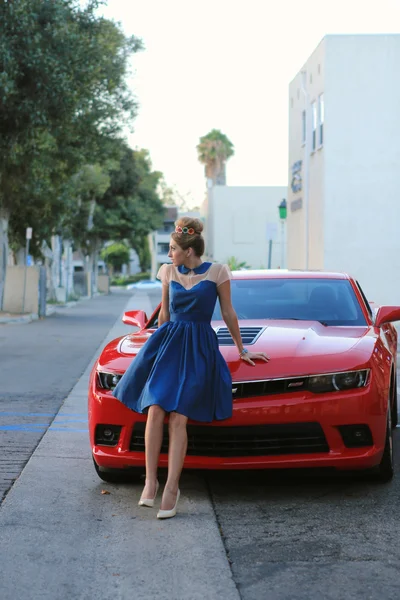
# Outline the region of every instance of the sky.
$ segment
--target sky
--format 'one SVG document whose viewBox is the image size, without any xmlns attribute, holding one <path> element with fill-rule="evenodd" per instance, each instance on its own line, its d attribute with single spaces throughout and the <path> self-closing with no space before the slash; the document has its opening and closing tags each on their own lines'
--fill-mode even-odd
<svg viewBox="0 0 400 600">
<path fill-rule="evenodd" d="M 235 148 L 235 155 L 227 162 L 227 185 L 287 185 L 288 159 L 288 85 L 325 35 L 339 33 L 398 33 L 400 20 L 400 0 L 300 0 L 201 0 L 110 0 L 100 10 L 105 16 L 121 23 L 124 33 L 142 38 L 145 49 L 132 57 L 129 83 L 139 103 L 139 111 L 127 139 L 132 148 L 145 148 L 149 150 L 154 169 L 162 171 L 169 186 L 176 186 L 182 196 L 187 197 L 189 206 L 199 206 L 204 199 L 205 189 L 204 169 L 197 159 L 196 147 L 200 138 L 214 128 L 219 129 L 229 137 Z"/>
</svg>

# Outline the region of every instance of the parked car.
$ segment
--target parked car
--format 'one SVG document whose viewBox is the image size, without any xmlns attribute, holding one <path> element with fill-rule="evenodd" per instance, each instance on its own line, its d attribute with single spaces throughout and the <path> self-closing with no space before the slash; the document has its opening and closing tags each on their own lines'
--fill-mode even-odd
<svg viewBox="0 0 400 600">
<path fill-rule="evenodd" d="M 271 358 L 269 363 L 259 362 L 251 368 L 238 358 L 238 353 L 217 305 L 211 322 L 232 375 L 233 416 L 228 420 L 206 424 L 188 422 L 188 451 L 184 467 L 198 469 L 256 469 L 318 467 L 333 467 L 340 470 L 366 470 L 382 481 L 389 481 L 393 475 L 393 442 L 392 429 L 397 423 L 397 384 L 396 377 L 397 333 L 392 322 L 400 319 L 400 306 L 375 306 L 373 312 L 357 280 L 345 274 L 321 272 L 239 271 L 233 273 L 232 296 L 245 346 L 255 351 L 265 351 Z M 143 311 L 132 311 L 124 313 L 123 322 L 139 327 L 138 331 L 114 340 L 107 345 L 96 362 L 91 373 L 89 395 L 89 431 L 95 467 L 102 480 L 117 481 L 142 471 L 145 463 L 144 448 L 145 417 L 130 410 L 111 395 L 113 389 L 129 365 L 157 327 L 159 306 L 149 320 Z M 159 465 L 167 466 L 168 431 L 166 426 Z"/>
<path fill-rule="evenodd" d="M 156 280 L 149 279 L 145 279 L 136 283 L 128 284 L 125 289 L 129 290 L 146 291 L 156 289 L 160 289 L 162 288 L 162 284 L 160 281 Z"/>
</svg>

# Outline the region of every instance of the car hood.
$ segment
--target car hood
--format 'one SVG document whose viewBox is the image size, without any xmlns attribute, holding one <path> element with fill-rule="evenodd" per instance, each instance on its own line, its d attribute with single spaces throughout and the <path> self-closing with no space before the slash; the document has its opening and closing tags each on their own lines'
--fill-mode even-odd
<svg viewBox="0 0 400 600">
<path fill-rule="evenodd" d="M 283 377 L 331 372 L 354 369 L 364 365 L 370 360 L 377 338 L 372 327 L 347 327 L 325 326 L 318 322 L 312 321 L 258 321 L 250 322 L 240 323 L 240 327 L 255 326 L 263 326 L 262 332 L 253 344 L 249 345 L 248 349 L 253 352 L 265 352 L 270 358 L 270 363 L 257 362 L 256 366 L 252 368 L 250 374 L 248 365 L 242 361 L 237 361 L 237 348 L 230 346 L 220 346 L 220 350 L 231 367 L 232 375 L 236 381 L 246 379 L 251 373 L 251 379 L 268 377 Z M 221 327 L 226 325 L 221 322 Z"/>
<path fill-rule="evenodd" d="M 263 327 L 262 331 L 254 343 L 247 346 L 250 352 L 264 352 L 271 358 L 268 363 L 257 361 L 254 368 L 238 358 L 237 347 L 230 345 L 220 345 L 220 350 L 228 365 L 235 381 L 251 380 L 332 372 L 360 368 L 366 365 L 370 359 L 378 336 L 371 327 L 346 327 L 326 326 L 314 321 L 257 321 L 239 321 L 240 328 L 253 327 Z M 100 359 L 100 365 L 117 372 L 124 372 L 134 356 L 138 353 L 154 330 L 144 330 L 113 341 L 106 347 Z M 211 323 L 216 333 L 222 327 L 226 327 L 224 321 Z"/>
</svg>

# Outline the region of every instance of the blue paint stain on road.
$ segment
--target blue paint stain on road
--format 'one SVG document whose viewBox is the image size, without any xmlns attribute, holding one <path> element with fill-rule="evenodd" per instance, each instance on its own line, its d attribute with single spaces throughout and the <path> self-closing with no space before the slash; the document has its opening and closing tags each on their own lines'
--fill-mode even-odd
<svg viewBox="0 0 400 600">
<path fill-rule="evenodd" d="M 40 429 L 44 429 L 48 427 L 50 425 L 47 423 L 45 424 L 32 424 L 12 425 L 8 425 L 0 426 L 0 431 L 39 431 Z"/>
<path fill-rule="evenodd" d="M 65 427 L 51 426 L 50 427 L 48 423 L 44 424 L 37 424 L 31 423 L 33 424 L 12 425 L 8 425 L 0 426 L 0 431 L 22 431 L 26 432 L 28 431 L 35 432 L 39 432 L 47 429 L 51 431 L 79 432 L 88 432 L 88 429 L 81 429 L 73 428 L 66 426 Z"/>
<path fill-rule="evenodd" d="M 87 425 L 88 421 L 86 414 L 68 413 L 64 414 L 23 412 L 0 411 L 0 422 L 4 422 L 7 418 L 17 417 L 17 423 L 4 424 L 0 425 L 0 431 L 40 432 L 44 431 L 48 429 L 55 431 L 87 432 L 89 430 L 79 428 L 79 424 Z M 37 418 L 42 420 L 37 422 L 31 420 Z M 44 419 L 49 419 L 49 421 L 44 423 L 41 421 Z M 26 418 L 29 422 L 23 422 Z"/>
<path fill-rule="evenodd" d="M 59 415 L 54 413 L 33 413 L 13 412 L 0 412 L 0 418 L 3 416 L 38 417 L 53 417 L 57 418 L 59 417 L 84 418 L 86 414 L 64 414 L 64 413 Z"/>
</svg>

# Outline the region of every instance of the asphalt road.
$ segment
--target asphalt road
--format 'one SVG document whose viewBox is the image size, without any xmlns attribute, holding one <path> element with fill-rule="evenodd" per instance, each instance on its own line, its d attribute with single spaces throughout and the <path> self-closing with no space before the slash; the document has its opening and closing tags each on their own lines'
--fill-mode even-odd
<svg viewBox="0 0 400 600">
<path fill-rule="evenodd" d="M 256 473 L 248 475 L 213 475 L 209 478 L 214 507 L 235 582 L 242 600 L 259 600 L 263 598 L 270 600 L 379 600 L 399 600 L 400 565 L 398 501 L 400 494 L 400 477 L 395 478 L 391 484 L 381 485 L 350 477 L 292 475 L 288 473 L 273 477 L 265 474 Z M 397 431 L 397 464 L 400 463 L 399 436 Z"/>
<path fill-rule="evenodd" d="M 8 417 L 7 443 L 19 443 L 28 457 L 51 420 L 52 424 L 0 510 L 1 600 L 101 599 L 125 599 L 226 600 L 398 600 L 400 567 L 398 501 L 400 494 L 400 475 L 389 484 L 378 485 L 360 477 L 298 472 L 184 473 L 181 481 L 182 499 L 178 516 L 169 522 L 158 523 L 152 510 L 137 509 L 141 485 L 107 485 L 99 481 L 92 467 L 84 422 L 87 370 L 91 357 L 129 298 L 123 293 L 81 304 L 44 322 L 0 328 L 0 364 L 6 365 L 1 405 L 1 426 L 7 412 L 14 415 Z M 31 427 L 40 411 L 53 416 L 40 417 L 40 431 L 13 430 L 12 425 Z M 399 429 L 395 435 L 396 459 L 400 465 Z M 53 422 L 54 415 L 75 382 L 75 386 Z M 157 292 L 145 301 L 154 306 L 158 300 Z M 109 336 L 121 333 L 124 327 L 115 325 Z M 146 302 L 138 296 L 131 302 Z"/>
</svg>

